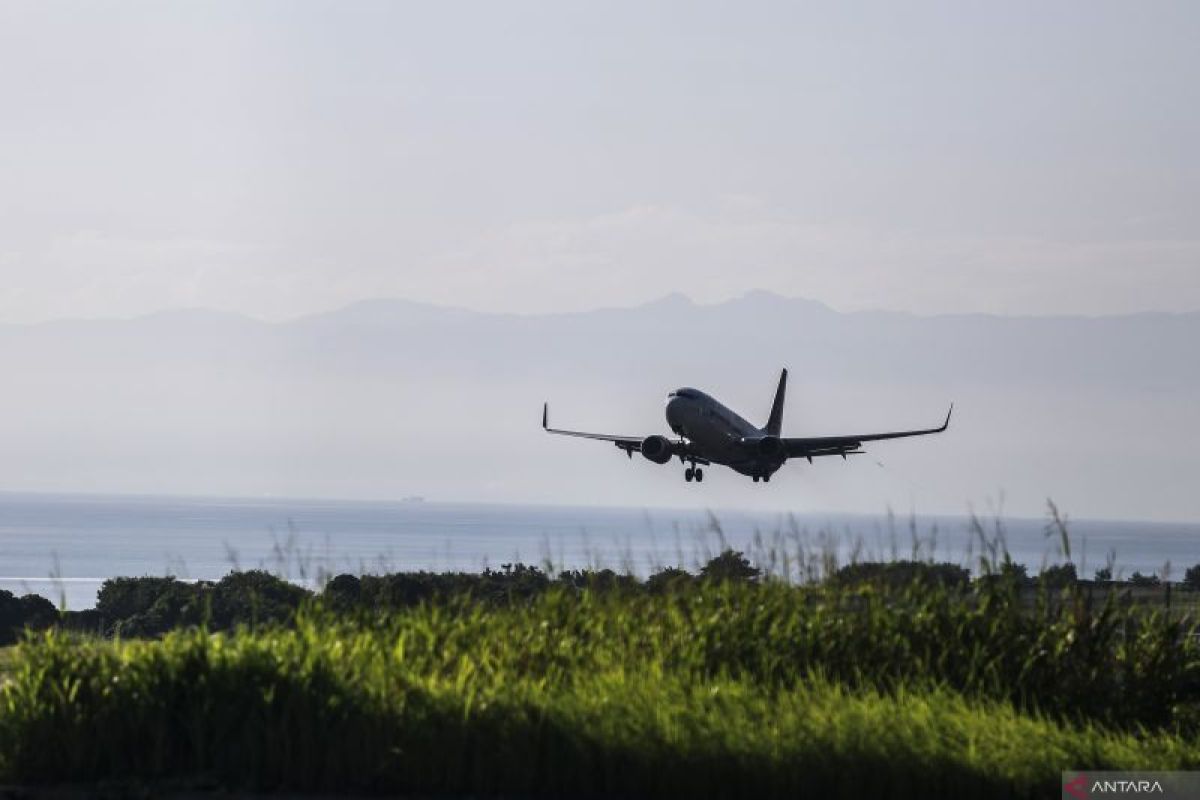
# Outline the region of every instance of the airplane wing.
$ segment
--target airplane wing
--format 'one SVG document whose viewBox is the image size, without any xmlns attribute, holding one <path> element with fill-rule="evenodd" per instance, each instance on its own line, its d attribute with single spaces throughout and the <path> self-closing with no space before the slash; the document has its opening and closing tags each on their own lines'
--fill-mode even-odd
<svg viewBox="0 0 1200 800">
<path fill-rule="evenodd" d="M 623 451 L 631 458 L 634 452 L 641 452 L 643 442 L 646 437 L 595 433 L 553 428 L 548 427 L 548 403 L 544 403 L 543 411 L 542 426 L 545 431 L 549 433 L 610 442 Z M 671 448 L 671 456 L 687 455 L 690 460 L 707 465 L 709 461 L 691 454 L 691 448 L 688 443 L 666 440 Z"/>
<path fill-rule="evenodd" d="M 789 438 L 780 439 L 787 458 L 810 458 L 829 455 L 845 455 L 863 452 L 859 448 L 865 442 L 934 434 L 945 431 L 948 427 L 953 409 L 952 404 L 943 423 L 938 427 L 917 430 L 838 436 Z"/>
<path fill-rule="evenodd" d="M 611 442 L 632 457 L 632 452 L 641 452 L 641 445 L 644 437 L 602 434 L 552 428 L 548 427 L 548 403 L 545 403 L 543 409 L 542 428 L 549 433 Z"/>
</svg>

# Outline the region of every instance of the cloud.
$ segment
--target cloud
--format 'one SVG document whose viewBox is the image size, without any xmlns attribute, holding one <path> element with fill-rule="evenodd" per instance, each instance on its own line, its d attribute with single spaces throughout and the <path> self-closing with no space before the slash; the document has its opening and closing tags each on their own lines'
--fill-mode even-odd
<svg viewBox="0 0 1200 800">
<path fill-rule="evenodd" d="M 182 237 L 170 238 L 134 238 L 85 229 L 50 241 L 41 251 L 32 253 L 9 252 L 0 257 L 0 266 L 5 272 L 5 289 L 0 295 L 0 314 L 8 322 L 28 322 L 60 317 L 133 316 L 167 308 L 208 307 L 270 315 L 280 296 L 296 294 L 296 276 L 278 265 L 278 248 L 263 244 Z"/>
</svg>

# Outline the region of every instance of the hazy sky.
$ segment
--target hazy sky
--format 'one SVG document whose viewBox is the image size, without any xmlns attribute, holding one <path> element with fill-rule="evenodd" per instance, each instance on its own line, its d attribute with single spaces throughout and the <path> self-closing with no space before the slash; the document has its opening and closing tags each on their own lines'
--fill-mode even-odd
<svg viewBox="0 0 1200 800">
<path fill-rule="evenodd" d="M 1035 313 L 1200 310 L 1200 5 L 1193 2 L 918 3 L 837 4 L 660 2 L 300 3 L 47 3 L 6 1 L 0 14 L 0 322 L 133 314 L 180 306 L 205 306 L 278 319 L 383 294 L 502 311 L 568 310 L 638 302 L 675 290 L 711 302 L 757 287 L 823 300 L 836 308 Z"/>
</svg>

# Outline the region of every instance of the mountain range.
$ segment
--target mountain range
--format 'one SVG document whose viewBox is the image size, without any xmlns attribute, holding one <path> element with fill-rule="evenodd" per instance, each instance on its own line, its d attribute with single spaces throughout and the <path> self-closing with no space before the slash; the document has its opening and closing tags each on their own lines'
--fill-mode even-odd
<svg viewBox="0 0 1200 800">
<path fill-rule="evenodd" d="M 0 327 L 0 366 L 9 380 L 0 407 L 0 490 L 392 498 L 418 494 L 436 499 L 701 507 L 729 506 L 802 510 L 958 512 L 1002 504 L 1010 514 L 1038 514 L 1048 495 L 1077 516 L 1200 520 L 1200 313 L 1084 317 L 920 316 L 892 311 L 840 313 L 817 302 L 756 291 L 723 303 L 702 306 L 677 293 L 637 307 L 542 315 L 487 313 L 382 298 L 276 324 L 204 309 L 171 311 L 128 320 L 76 320 Z M 603 443 L 552 439 L 538 429 L 544 399 L 555 425 L 626 434 L 666 433 L 661 404 L 667 391 L 686 384 L 709 391 L 751 420 L 765 419 L 778 370 L 791 371 L 784 435 L 860 433 L 937 423 L 954 400 L 952 429 L 943 436 L 877 445 L 857 458 L 788 466 L 768 487 L 716 469 L 701 487 L 683 483 L 679 465 L 633 461 Z"/>
</svg>

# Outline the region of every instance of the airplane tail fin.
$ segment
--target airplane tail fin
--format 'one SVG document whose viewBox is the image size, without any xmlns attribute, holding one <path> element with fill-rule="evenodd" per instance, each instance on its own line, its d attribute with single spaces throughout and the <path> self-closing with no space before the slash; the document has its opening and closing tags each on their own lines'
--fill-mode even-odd
<svg viewBox="0 0 1200 800">
<path fill-rule="evenodd" d="M 783 411 L 785 399 L 787 376 L 787 369 L 783 368 L 774 398 L 768 422 L 765 428 L 765 434 L 772 436 L 779 437 L 781 433 Z"/>
</svg>

